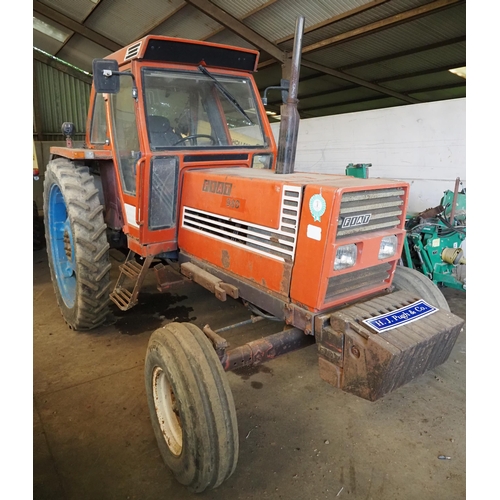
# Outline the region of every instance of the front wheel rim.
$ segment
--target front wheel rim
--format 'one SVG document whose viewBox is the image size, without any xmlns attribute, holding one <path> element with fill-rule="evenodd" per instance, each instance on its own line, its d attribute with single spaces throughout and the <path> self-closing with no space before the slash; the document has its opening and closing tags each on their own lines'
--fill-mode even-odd
<svg viewBox="0 0 500 500">
<path fill-rule="evenodd" d="M 174 456 L 179 456 L 182 451 L 182 429 L 178 404 L 177 399 L 164 371 L 159 367 L 155 367 L 152 378 L 152 384 L 155 410 L 160 429 L 167 445 L 169 449 Z"/>
<path fill-rule="evenodd" d="M 62 299 L 67 307 L 71 309 L 75 305 L 76 295 L 75 250 L 73 236 L 66 205 L 60 188 L 55 184 L 50 187 L 48 209 L 48 226 L 53 269 L 56 277 L 56 281 Z"/>
</svg>

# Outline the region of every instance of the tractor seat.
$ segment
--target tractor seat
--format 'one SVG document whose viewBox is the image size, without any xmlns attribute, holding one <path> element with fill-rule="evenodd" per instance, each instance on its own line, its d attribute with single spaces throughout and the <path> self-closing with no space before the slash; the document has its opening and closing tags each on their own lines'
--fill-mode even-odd
<svg viewBox="0 0 500 500">
<path fill-rule="evenodd" d="M 174 132 L 172 127 L 171 127 L 169 119 L 165 117 L 156 115 L 150 115 L 148 119 L 149 134 L 151 147 L 159 147 L 172 146 L 177 142 L 183 138 Z"/>
</svg>

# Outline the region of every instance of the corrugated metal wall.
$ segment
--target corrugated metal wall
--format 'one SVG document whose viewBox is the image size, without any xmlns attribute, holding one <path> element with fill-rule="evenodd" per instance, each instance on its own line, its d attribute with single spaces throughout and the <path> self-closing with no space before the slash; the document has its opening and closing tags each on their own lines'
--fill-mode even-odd
<svg viewBox="0 0 500 500">
<path fill-rule="evenodd" d="M 34 147 L 36 151 L 36 159 L 40 173 L 39 179 L 33 181 L 33 198 L 39 210 L 43 207 L 42 191 L 46 165 L 49 159 L 50 147 L 54 145 L 65 146 L 65 140 L 61 130 L 62 124 L 67 121 L 74 123 L 76 132 L 73 138 L 77 142 L 83 143 L 85 136 L 85 131 L 92 77 L 82 71 L 67 65 L 39 51 L 34 50 L 33 69 L 33 131 Z"/>
<path fill-rule="evenodd" d="M 76 132 L 74 139 L 78 141 L 84 140 L 85 130 L 89 103 L 90 87 L 90 75 L 88 78 L 89 82 L 85 82 L 82 78 L 72 75 L 68 72 L 62 71 L 52 65 L 34 59 L 33 63 L 34 79 L 34 135 L 38 140 L 49 141 L 57 141 L 64 140 L 61 131 L 62 122 L 74 122 Z"/>
</svg>

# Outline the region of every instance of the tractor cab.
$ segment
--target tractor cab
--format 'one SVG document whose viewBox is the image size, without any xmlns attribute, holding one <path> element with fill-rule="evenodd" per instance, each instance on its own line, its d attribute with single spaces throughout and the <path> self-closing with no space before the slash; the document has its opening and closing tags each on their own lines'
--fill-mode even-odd
<svg viewBox="0 0 500 500">
<path fill-rule="evenodd" d="M 239 167 L 273 169 L 276 157 L 276 149 L 271 129 L 251 73 L 257 68 L 258 52 L 244 49 L 155 36 L 149 36 L 101 60 L 94 60 L 94 82 L 92 90 L 87 141 L 88 149 L 108 150 L 114 161 L 116 192 L 107 194 L 121 201 L 124 232 L 128 238 L 130 247 L 142 256 L 174 251 L 177 247 L 178 200 L 184 170 L 190 168 Z"/>
</svg>

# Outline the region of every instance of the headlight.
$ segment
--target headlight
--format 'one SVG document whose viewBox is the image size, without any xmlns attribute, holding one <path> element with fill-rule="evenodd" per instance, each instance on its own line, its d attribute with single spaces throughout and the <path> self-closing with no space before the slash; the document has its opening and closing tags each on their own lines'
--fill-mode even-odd
<svg viewBox="0 0 500 500">
<path fill-rule="evenodd" d="M 381 260 L 389 258 L 396 254 L 397 246 L 397 237 L 394 235 L 390 236 L 384 237 L 381 241 L 379 250 L 378 259 Z"/>
<path fill-rule="evenodd" d="M 273 158 L 271 154 L 256 154 L 258 155 L 254 155 L 253 160 L 252 168 L 261 169 L 270 169 L 272 165 L 272 158 Z"/>
<path fill-rule="evenodd" d="M 348 268 L 354 266 L 356 262 L 357 256 L 357 246 L 354 244 L 348 244 L 337 248 L 335 257 L 334 266 L 334 270 L 340 270 Z"/>
</svg>

